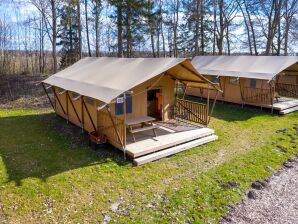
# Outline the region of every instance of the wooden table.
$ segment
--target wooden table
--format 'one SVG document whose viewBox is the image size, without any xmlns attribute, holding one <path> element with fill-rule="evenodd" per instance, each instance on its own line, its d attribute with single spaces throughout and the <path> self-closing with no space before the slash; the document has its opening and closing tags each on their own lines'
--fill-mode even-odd
<svg viewBox="0 0 298 224">
<path fill-rule="evenodd" d="M 149 130 L 153 130 L 155 137 L 157 137 L 156 130 L 157 126 L 153 124 L 153 121 L 155 121 L 155 118 L 148 116 L 144 116 L 142 117 L 127 119 L 126 122 L 126 126 L 127 126 L 130 133 L 132 134 L 134 142 L 136 142 L 134 134 L 140 132 Z M 137 125 L 141 125 L 141 128 L 132 128 Z"/>
</svg>

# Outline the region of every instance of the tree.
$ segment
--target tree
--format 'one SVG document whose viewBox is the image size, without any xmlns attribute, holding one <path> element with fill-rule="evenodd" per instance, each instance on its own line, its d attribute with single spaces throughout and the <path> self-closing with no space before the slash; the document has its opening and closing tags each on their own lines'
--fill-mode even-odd
<svg viewBox="0 0 298 224">
<path fill-rule="evenodd" d="M 100 16 L 100 14 L 102 9 L 102 5 L 101 0 L 92 0 L 93 6 L 93 12 L 92 12 L 94 16 L 94 20 L 95 26 L 94 24 L 95 34 L 95 47 L 96 57 L 99 57 L 100 53 L 99 48 L 99 37 L 100 33 L 99 28 L 100 20 L 99 22 Z M 88 51 L 90 52 L 90 45 L 88 40 Z M 86 26 L 88 27 L 87 23 L 86 21 Z M 90 55 L 91 53 L 89 53 L 90 57 L 92 55 Z M 86 37 L 89 39 L 89 36 Z M 88 36 L 88 32 L 87 30 L 87 34 Z M 84 0 L 86 1 L 88 0 Z"/>
<path fill-rule="evenodd" d="M 59 37 L 60 41 L 57 45 L 62 46 L 61 54 L 62 54 L 60 63 L 62 68 L 66 67 L 72 64 L 78 60 L 79 60 L 81 51 L 80 50 L 80 24 L 78 24 L 78 12 L 79 11 L 75 10 L 77 2 L 75 1 L 69 1 L 65 4 L 64 4 L 60 11 L 61 15 L 61 21 L 59 25 L 59 30 L 60 28 L 61 32 L 58 37 Z"/>
<path fill-rule="evenodd" d="M 57 42 L 57 37 L 58 33 L 57 28 L 57 21 L 59 18 L 58 13 L 57 13 L 60 7 L 61 1 L 59 0 L 30 0 L 31 4 L 33 4 L 36 8 L 41 14 L 45 22 L 45 28 L 51 43 L 52 47 L 53 68 L 53 72 L 56 73 L 58 68 L 57 55 L 57 48 L 56 50 Z"/>
</svg>

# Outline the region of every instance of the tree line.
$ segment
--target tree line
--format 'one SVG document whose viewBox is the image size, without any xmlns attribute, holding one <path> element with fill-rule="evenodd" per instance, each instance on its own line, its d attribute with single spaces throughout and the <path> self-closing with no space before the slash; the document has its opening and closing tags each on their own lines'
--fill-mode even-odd
<svg viewBox="0 0 298 224">
<path fill-rule="evenodd" d="M 0 14 L 0 73 L 49 73 L 68 66 L 85 56 L 150 57 L 191 57 L 197 55 L 247 54 L 252 55 L 284 55 L 295 54 L 298 36 L 298 0 L 157 0 L 2 0 Z M 32 13 L 20 15 L 18 11 L 30 6 Z M 5 5 L 13 6 L 5 12 Z M 15 10 L 11 13 L 11 8 L 19 5 Z"/>
</svg>

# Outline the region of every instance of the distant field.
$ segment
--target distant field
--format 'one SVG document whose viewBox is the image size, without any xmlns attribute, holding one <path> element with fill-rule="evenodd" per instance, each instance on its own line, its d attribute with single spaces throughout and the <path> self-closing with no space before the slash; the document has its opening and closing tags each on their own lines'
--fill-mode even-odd
<svg viewBox="0 0 298 224">
<path fill-rule="evenodd" d="M 86 139 L 81 133 L 80 129 L 66 124 L 65 120 L 55 116 L 50 109 L 0 109 L 0 223 L 51 223 L 55 222 L 78 223 L 97 223 L 105 220 L 120 223 L 149 223 L 168 222 L 181 223 L 190 222 L 215 223 L 227 210 L 226 206 L 235 203 L 241 199 L 252 182 L 258 179 L 267 177 L 271 173 L 270 168 L 278 169 L 286 159 L 298 152 L 295 143 L 291 143 L 289 139 L 294 138 L 298 141 L 293 125 L 298 123 L 298 112 L 283 116 L 273 116 L 251 108 L 242 109 L 238 106 L 218 104 L 210 125 L 219 137 L 218 141 L 210 144 L 195 148 L 165 159 L 138 167 L 133 167 L 130 161 L 124 161 L 121 153 L 115 149 L 110 148 L 94 151 L 86 146 Z M 284 135 L 275 131 L 282 128 L 289 128 L 289 135 Z M 228 181 L 236 181 L 239 186 L 227 186 Z M 286 150 L 281 151 L 276 145 L 284 146 Z"/>
</svg>

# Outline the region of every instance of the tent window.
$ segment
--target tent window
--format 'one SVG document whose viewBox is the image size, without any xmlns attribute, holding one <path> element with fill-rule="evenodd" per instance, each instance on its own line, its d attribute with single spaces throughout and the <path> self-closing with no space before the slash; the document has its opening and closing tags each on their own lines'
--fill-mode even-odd
<svg viewBox="0 0 298 224">
<path fill-rule="evenodd" d="M 94 101 L 95 103 L 94 99 L 90 98 L 91 97 L 86 97 L 85 100 L 86 103 L 90 105 L 94 105 Z"/>
<path fill-rule="evenodd" d="M 239 79 L 235 77 L 230 77 L 229 79 L 229 83 L 233 85 L 239 85 Z"/>
<path fill-rule="evenodd" d="M 78 98 L 76 97 L 80 96 L 80 94 L 73 92 L 71 94 L 73 99 L 74 98 Z"/>
<path fill-rule="evenodd" d="M 122 115 L 123 113 L 124 102 L 124 98 L 123 94 L 118 97 L 117 96 L 115 107 L 115 114 L 118 115 Z M 132 95 L 130 94 L 126 94 L 126 113 L 132 113 Z"/>
<path fill-rule="evenodd" d="M 219 83 L 219 79 L 218 76 L 211 76 L 211 77 L 210 81 L 214 83 Z"/>
<path fill-rule="evenodd" d="M 257 83 L 256 79 L 251 79 L 250 82 L 250 88 L 256 88 Z"/>
<path fill-rule="evenodd" d="M 64 91 L 65 90 L 59 87 L 55 87 L 55 91 L 58 93 L 59 93 Z"/>
<path fill-rule="evenodd" d="M 214 83 L 219 83 L 219 78 L 216 76 L 212 76 L 210 81 Z"/>
</svg>

